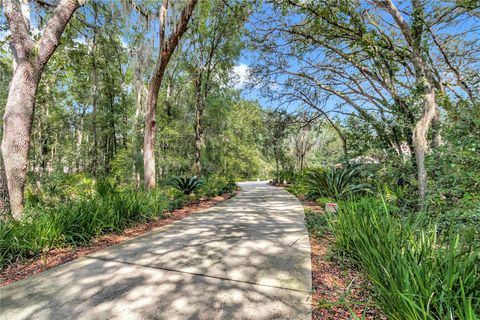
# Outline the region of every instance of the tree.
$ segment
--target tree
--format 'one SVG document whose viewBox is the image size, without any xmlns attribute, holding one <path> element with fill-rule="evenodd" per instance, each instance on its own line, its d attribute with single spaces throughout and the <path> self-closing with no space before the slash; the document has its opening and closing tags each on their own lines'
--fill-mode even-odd
<svg viewBox="0 0 480 320">
<path fill-rule="evenodd" d="M 35 98 L 39 82 L 44 68 L 55 51 L 59 44 L 63 31 L 76 10 L 85 3 L 85 0 L 61 0 L 55 8 L 53 15 L 48 22 L 39 41 L 35 41 L 31 34 L 30 27 L 30 13 L 27 5 L 23 5 L 19 0 L 3 0 L 4 12 L 7 18 L 11 34 L 10 42 L 15 63 L 4 116 L 3 138 L 1 147 L 8 189 L 11 210 L 14 217 L 19 218 L 22 214 L 24 203 L 24 192 L 28 162 L 28 154 L 31 137 L 31 130 L 35 106 Z"/>
<path fill-rule="evenodd" d="M 165 40 L 166 28 L 166 21 L 169 4 L 168 0 L 163 0 L 160 17 L 160 37 L 159 54 L 153 75 L 150 80 L 147 98 L 147 107 L 145 117 L 144 140 L 144 176 L 146 189 L 153 189 L 156 184 L 155 151 L 156 129 L 156 112 L 158 101 L 158 95 L 166 69 L 171 57 L 175 50 L 181 38 L 186 31 L 188 23 L 198 0 L 189 0 L 182 11 L 175 29 L 169 37 Z"/>
<path fill-rule="evenodd" d="M 429 55 L 428 49 L 423 45 L 425 29 L 425 9 L 420 0 L 412 0 L 412 14 L 411 25 L 408 24 L 398 9 L 391 0 L 385 1 L 376 1 L 375 3 L 389 13 L 401 31 L 409 47 L 411 54 L 411 61 L 414 68 L 414 72 L 416 80 L 416 86 L 419 96 L 422 101 L 421 115 L 416 123 L 413 133 L 413 141 L 415 152 L 417 171 L 418 189 L 421 205 L 425 204 L 424 203 L 427 191 L 427 172 L 425 166 L 425 157 L 427 150 L 427 135 L 433 120 L 438 111 L 437 108 L 434 77 L 428 64 L 424 57 Z"/>
<path fill-rule="evenodd" d="M 291 139 L 292 150 L 294 155 L 296 159 L 296 163 L 297 167 L 302 174 L 305 168 L 307 155 L 311 152 L 315 151 L 320 143 L 319 135 L 320 131 L 319 129 L 321 126 L 317 123 L 319 116 L 315 115 L 311 119 L 311 115 L 304 111 L 296 117 L 299 122 L 295 127 Z"/>
<path fill-rule="evenodd" d="M 205 105 L 210 93 L 215 86 L 227 85 L 235 61 L 238 57 L 243 46 L 241 39 L 243 22 L 238 16 L 243 13 L 239 7 L 226 6 L 223 1 L 203 1 L 192 19 L 192 27 L 189 36 L 189 48 L 185 51 L 187 68 L 191 75 L 194 93 L 195 119 L 195 132 L 193 173 L 198 176 L 202 174 L 201 163 L 201 151 L 204 145 L 204 135 L 203 120 L 205 109 Z"/>
<path fill-rule="evenodd" d="M 394 150 L 400 159 L 410 159 L 417 170 L 418 195 L 420 204 L 424 201 L 427 191 L 427 180 L 425 166 L 425 158 L 429 148 L 435 148 L 441 141 L 439 121 L 441 107 L 449 113 L 453 111 L 452 98 L 461 103 L 467 99 L 475 101 L 474 85 L 475 77 L 471 71 L 472 66 L 478 65 L 478 56 L 471 52 L 478 52 L 478 40 L 465 41 L 463 35 L 471 35 L 477 30 L 469 25 L 459 32 L 448 26 L 477 15 L 478 6 L 467 1 L 434 3 L 413 0 L 401 3 L 398 9 L 391 0 L 369 2 L 325 0 L 316 2 L 287 0 L 271 2 L 272 13 L 254 22 L 253 42 L 259 52 L 255 69 L 257 76 L 271 94 L 283 103 L 295 100 L 305 102 L 304 92 L 320 92 L 306 96 L 321 96 L 330 109 L 324 109 L 324 113 L 338 113 L 344 116 L 359 118 L 375 131 L 376 139 L 382 142 L 384 151 Z M 429 147 L 429 128 L 433 128 Z M 317 108 L 322 106 L 315 104 L 308 104 Z M 277 18 L 279 14 L 288 18 Z"/>
<path fill-rule="evenodd" d="M 266 113 L 264 121 L 264 125 L 266 129 L 266 135 L 265 139 L 266 149 L 273 155 L 275 163 L 275 172 L 276 182 L 278 183 L 280 178 L 279 174 L 280 166 L 280 162 L 284 156 L 286 149 L 284 144 L 290 130 L 290 125 L 292 121 L 292 117 L 287 111 L 283 110 L 274 110 Z"/>
</svg>

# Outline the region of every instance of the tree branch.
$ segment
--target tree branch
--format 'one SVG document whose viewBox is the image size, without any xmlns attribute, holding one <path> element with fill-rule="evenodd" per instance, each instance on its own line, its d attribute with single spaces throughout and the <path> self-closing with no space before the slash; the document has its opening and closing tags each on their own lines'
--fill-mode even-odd
<svg viewBox="0 0 480 320">
<path fill-rule="evenodd" d="M 45 64 L 49 59 L 56 49 L 58 47 L 62 33 L 74 13 L 80 6 L 84 5 L 85 0 L 61 0 L 59 4 L 55 8 L 53 16 L 49 21 L 41 38 L 38 43 L 38 56 L 36 62 L 36 69 L 42 69 Z"/>
</svg>

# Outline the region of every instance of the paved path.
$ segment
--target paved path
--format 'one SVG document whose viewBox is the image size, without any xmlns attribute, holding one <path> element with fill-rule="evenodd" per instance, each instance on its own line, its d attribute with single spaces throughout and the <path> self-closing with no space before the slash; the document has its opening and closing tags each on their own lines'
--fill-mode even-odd
<svg viewBox="0 0 480 320">
<path fill-rule="evenodd" d="M 187 319 L 310 319 L 310 302 L 311 280 L 310 247 L 304 223 L 303 209 L 297 200 L 282 189 L 268 186 L 263 183 L 240 183 L 242 192 L 234 198 L 211 208 L 121 244 L 116 245 L 0 289 L 0 319 L 164 319 L 168 320 Z"/>
</svg>

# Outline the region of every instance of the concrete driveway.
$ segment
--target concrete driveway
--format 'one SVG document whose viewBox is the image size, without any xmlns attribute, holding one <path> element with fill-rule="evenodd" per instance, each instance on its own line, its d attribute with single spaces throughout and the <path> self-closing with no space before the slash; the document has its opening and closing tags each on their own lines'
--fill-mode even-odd
<svg viewBox="0 0 480 320">
<path fill-rule="evenodd" d="M 232 199 L 199 213 L 155 230 L 144 235 L 65 264 L 0 289 L 0 319 L 209 319 L 310 319 L 311 266 L 309 241 L 304 224 L 304 211 L 297 199 L 282 189 L 268 186 L 264 182 L 239 183 L 242 192 Z"/>
</svg>

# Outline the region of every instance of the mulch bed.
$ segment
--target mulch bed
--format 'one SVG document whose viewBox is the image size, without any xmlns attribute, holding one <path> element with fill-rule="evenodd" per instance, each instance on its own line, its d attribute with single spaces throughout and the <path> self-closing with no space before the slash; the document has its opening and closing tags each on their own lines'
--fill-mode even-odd
<svg viewBox="0 0 480 320">
<path fill-rule="evenodd" d="M 0 287 L 2 287 L 41 272 L 91 253 L 138 236 L 155 229 L 186 217 L 213 206 L 230 198 L 236 194 L 231 195 L 229 194 L 201 200 L 197 203 L 191 204 L 181 209 L 176 210 L 170 213 L 166 213 L 164 217 L 127 229 L 120 233 L 112 233 L 94 239 L 92 243 L 86 246 L 60 248 L 52 249 L 42 255 L 42 257 L 38 257 L 14 263 L 9 265 L 0 271 Z"/>
<path fill-rule="evenodd" d="M 371 303 L 371 284 L 363 278 L 359 272 L 352 267 L 335 260 L 330 253 L 333 242 L 332 236 L 327 236 L 323 239 L 318 239 L 311 236 L 310 239 L 311 248 L 313 293 L 312 298 L 312 320 L 337 319 L 352 319 L 351 310 L 361 319 L 364 313 L 366 319 L 385 319 L 379 311 L 370 306 L 366 307 L 362 302 Z M 345 301 L 358 303 L 360 304 L 336 305 L 325 307 L 319 307 L 319 304 L 325 304 Z"/>
<path fill-rule="evenodd" d="M 357 269 L 346 261 L 342 261 L 332 253 L 334 246 L 334 236 L 325 232 L 322 237 L 315 237 L 310 235 L 313 292 L 312 297 L 312 320 L 339 319 L 352 319 L 352 310 L 360 319 L 364 315 L 366 319 L 386 319 L 380 311 L 370 306 L 362 305 L 362 302 L 368 303 L 372 303 L 371 294 L 372 284 L 365 280 Z M 319 214 L 324 214 L 323 210 L 317 203 L 298 197 L 305 208 Z M 356 302 L 346 305 L 335 304 L 341 301 Z M 322 304 L 334 304 L 328 307 L 318 307 Z"/>
</svg>

